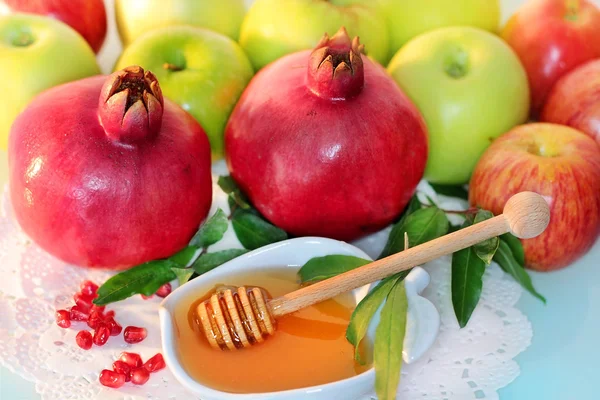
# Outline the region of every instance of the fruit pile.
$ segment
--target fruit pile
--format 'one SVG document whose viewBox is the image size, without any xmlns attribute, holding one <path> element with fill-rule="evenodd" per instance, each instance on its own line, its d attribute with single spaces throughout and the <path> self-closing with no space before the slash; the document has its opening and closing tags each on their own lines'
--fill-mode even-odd
<svg viewBox="0 0 600 400">
<path fill-rule="evenodd" d="M 11 200 L 21 227 L 42 249 L 74 265 L 124 270 L 99 289 L 86 283 L 70 309 L 57 311 L 57 323 L 66 329 L 74 321 L 85 321 L 95 332 L 80 331 L 77 340 L 81 348 L 101 345 L 123 328 L 101 306 L 134 295 L 169 295 L 171 280 L 187 281 L 247 251 L 293 236 L 316 235 L 350 241 L 394 224 L 385 255 L 404 249 L 392 237 L 417 219 L 415 210 L 438 222 L 437 236 L 451 229 L 443 212 L 414 201 L 417 182 L 425 178 L 439 194 L 464 195 L 472 207 L 463 214 L 467 225 L 501 211 L 508 198 L 520 191 L 534 191 L 546 197 L 551 209 L 551 225 L 541 236 L 520 242 L 504 237 L 482 260 L 486 266 L 499 248 L 505 263 L 547 272 L 568 266 L 588 251 L 600 235 L 600 9 L 588 0 L 528 0 L 499 31 L 499 0 L 464 0 L 460 8 L 445 0 L 418 2 L 406 0 L 255 0 L 247 11 L 243 0 L 115 0 L 116 23 L 124 47 L 110 76 L 101 76 L 95 58 L 106 36 L 107 17 L 102 0 L 93 0 L 74 8 L 69 0 L 3 0 L 10 14 L 0 17 L 0 71 L 5 78 L 0 85 L 0 147 L 8 147 Z M 219 185 L 229 195 L 230 215 L 220 210 L 206 221 L 212 202 L 211 162 L 224 158 L 232 176 L 220 178 Z M 142 383 L 145 373 L 125 374 L 121 365 L 102 373 L 101 381 L 116 387 L 127 379 Z M 208 251 L 223 235 L 230 221 L 243 249 Z M 536 294 L 526 273 L 502 267 L 529 290 Z M 140 286 L 128 291 L 109 291 L 135 278 Z M 125 328 L 125 340 L 139 340 L 141 330 Z M 428 237 L 430 225 L 424 224 L 420 237 Z"/>
</svg>

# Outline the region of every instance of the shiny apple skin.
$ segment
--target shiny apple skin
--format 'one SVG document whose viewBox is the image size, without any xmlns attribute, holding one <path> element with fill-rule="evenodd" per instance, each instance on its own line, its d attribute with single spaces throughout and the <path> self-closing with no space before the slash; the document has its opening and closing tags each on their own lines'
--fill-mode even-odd
<svg viewBox="0 0 600 400">
<path fill-rule="evenodd" d="M 571 126 L 589 135 L 600 145 L 600 57 L 580 66 L 560 79 L 555 85 L 550 93 L 541 115 L 542 121 Z"/>
<path fill-rule="evenodd" d="M 553 85 L 559 78 L 579 65 L 600 56 L 600 11 L 597 6 L 585 0 L 534 0 L 528 2 L 511 17 L 502 31 L 502 36 L 513 48 L 517 53 L 527 72 L 531 91 L 531 108 L 533 117 L 537 117 L 543 106 L 547 96 Z M 578 8 L 576 15 L 572 20 L 567 17 L 569 4 L 575 4 Z"/>
<path fill-rule="evenodd" d="M 542 195 L 549 203 L 551 214 L 550 223 L 546 231 L 536 238 L 522 240 L 527 266 L 537 271 L 550 271 L 566 267 L 586 253 L 596 241 L 600 232 L 600 149 L 590 137 L 572 128 L 556 124 L 534 123 L 517 127 L 495 140 L 479 160 L 470 182 L 469 199 L 471 205 L 483 207 L 497 214 L 501 213 L 506 202 L 513 195 L 522 191 L 533 191 Z"/>
<path fill-rule="evenodd" d="M 99 52 L 104 42 L 107 31 L 107 16 L 103 0 L 83 0 L 79 1 L 67 0 L 2 0 L 14 11 L 38 14 L 54 18 L 63 22 L 70 26 L 83 36 L 95 53 Z"/>
<path fill-rule="evenodd" d="M 387 75 L 384 68 L 363 56 L 365 85 L 361 94 L 352 99 L 339 102 L 320 98 L 310 92 L 305 83 L 306 66 L 311 51 L 303 51 L 286 56 L 262 69 L 253 79 L 235 108 L 225 133 L 226 158 L 230 172 L 256 207 L 268 220 L 295 236 L 317 235 L 343 240 L 351 240 L 385 227 L 399 215 L 410 199 L 423 175 L 427 154 L 426 126 L 418 110 Z M 252 87 L 272 87 L 268 93 Z"/>
<path fill-rule="evenodd" d="M 24 231 L 43 249 L 66 262 L 79 266 L 121 269 L 152 260 L 168 257 L 186 246 L 208 213 L 212 200 L 212 187 L 210 167 L 210 149 L 207 137 L 194 119 L 176 104 L 165 98 L 161 132 L 153 139 L 140 144 L 126 145 L 109 139 L 98 121 L 97 110 L 100 89 L 107 77 L 98 76 L 53 88 L 37 97 L 15 122 L 9 140 L 9 174 L 11 201 L 18 221 Z M 160 184 L 160 190 L 148 190 Z"/>
</svg>

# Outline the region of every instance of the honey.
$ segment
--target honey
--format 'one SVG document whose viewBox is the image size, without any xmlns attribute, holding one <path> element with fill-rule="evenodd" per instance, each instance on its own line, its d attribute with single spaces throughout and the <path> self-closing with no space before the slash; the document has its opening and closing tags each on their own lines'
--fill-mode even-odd
<svg viewBox="0 0 600 400">
<path fill-rule="evenodd" d="M 214 288 L 183 301 L 175 312 L 175 320 L 178 336 L 178 355 L 185 370 L 194 379 L 200 383 L 217 390 L 233 393 L 252 393 L 277 391 L 300 388 L 323 384 L 355 376 L 370 368 L 370 364 L 360 365 L 354 361 L 354 349 L 346 339 L 345 334 L 355 304 L 353 294 L 346 294 L 277 319 L 277 329 L 274 335 L 250 348 L 233 351 L 221 350 L 211 347 L 203 333 L 196 316 L 196 305 L 214 292 Z M 233 276 L 225 282 L 219 284 L 237 286 L 257 286 L 265 289 L 271 296 L 276 297 L 300 288 L 295 271 L 292 267 L 260 271 L 253 271 L 251 275 Z"/>
</svg>

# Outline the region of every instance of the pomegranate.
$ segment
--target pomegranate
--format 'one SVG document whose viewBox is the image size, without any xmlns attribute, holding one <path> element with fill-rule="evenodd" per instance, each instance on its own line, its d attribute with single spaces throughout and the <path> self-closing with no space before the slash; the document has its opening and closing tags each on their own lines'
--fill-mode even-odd
<svg viewBox="0 0 600 400">
<path fill-rule="evenodd" d="M 79 307 L 79 306 L 76 305 L 70 308 L 70 319 L 73 321 L 86 321 L 88 320 L 88 316 L 87 312 Z"/>
<path fill-rule="evenodd" d="M 106 369 L 101 371 L 99 376 L 99 380 L 102 385 L 113 388 L 119 388 L 125 384 L 126 378 L 124 374 L 113 371 Z"/>
<path fill-rule="evenodd" d="M 57 310 L 55 314 L 55 317 L 57 325 L 62 328 L 69 328 L 71 325 L 70 316 L 70 312 L 66 310 Z"/>
<path fill-rule="evenodd" d="M 97 286 L 94 282 L 87 280 L 83 281 L 80 285 L 80 291 L 83 296 L 95 298 L 97 296 L 98 284 Z"/>
<path fill-rule="evenodd" d="M 185 247 L 208 213 L 212 200 L 211 159 L 208 139 L 199 124 L 184 110 L 163 96 L 155 76 L 135 65 L 107 76 L 93 77 L 59 86 L 43 93 L 33 101 L 13 124 L 9 140 L 10 195 L 17 219 L 24 231 L 41 247 L 58 258 L 75 265 L 121 269 L 152 260 L 168 257 Z"/>
<path fill-rule="evenodd" d="M 125 377 L 126 382 L 130 380 L 130 374 L 132 367 L 126 363 L 120 360 L 116 360 L 113 364 L 113 370 L 118 373 L 124 374 L 126 378 Z"/>
<path fill-rule="evenodd" d="M 136 353 L 124 352 L 122 352 L 119 356 L 119 360 L 125 363 L 131 367 L 132 368 L 136 368 L 140 367 L 144 364 L 140 355 Z"/>
<path fill-rule="evenodd" d="M 132 383 L 136 385 L 142 385 L 144 384 L 149 380 L 150 374 L 145 368 L 140 367 L 135 369 L 131 371 L 131 376 L 130 378 Z"/>
<path fill-rule="evenodd" d="M 110 331 L 109 327 L 105 324 L 104 323 L 100 323 L 95 330 L 93 337 L 93 343 L 98 346 L 103 346 L 107 342 L 110 335 Z"/>
<path fill-rule="evenodd" d="M 171 292 L 172 291 L 172 287 L 170 283 L 167 283 L 163 285 L 156 291 L 156 295 L 159 297 L 164 298 L 168 296 Z"/>
<path fill-rule="evenodd" d="M 110 332 L 110 336 L 117 336 L 121 333 L 123 328 L 122 327 L 113 317 L 106 319 L 105 322 Z"/>
<path fill-rule="evenodd" d="M 166 367 L 166 365 L 163 357 L 161 353 L 158 353 L 152 357 L 145 362 L 143 366 L 148 372 L 155 372 L 160 370 Z"/>
<path fill-rule="evenodd" d="M 236 106 L 227 126 L 225 136 L 227 161 L 231 174 L 259 211 L 271 222 L 296 236 L 315 235 L 350 240 L 382 228 L 397 218 L 409 201 L 423 175 L 427 156 L 427 138 L 424 120 L 417 109 L 381 66 L 361 54 L 362 47 L 356 37 L 352 42 L 343 28 L 330 38 L 326 34 L 314 50 L 295 53 L 284 57 L 264 68 L 252 80 Z"/>
<path fill-rule="evenodd" d="M 137 343 L 143 341 L 147 336 L 147 330 L 144 328 L 132 326 L 127 326 L 124 331 L 124 340 L 128 343 Z"/>
<path fill-rule="evenodd" d="M 89 350 L 92 346 L 93 340 L 92 334 L 88 331 L 80 331 L 76 336 L 76 342 L 79 347 L 85 350 Z"/>
<path fill-rule="evenodd" d="M 87 322 L 87 324 L 90 328 L 95 329 L 97 328 L 100 323 L 104 321 L 104 319 L 101 313 L 95 310 L 93 310 L 89 315 Z"/>
<path fill-rule="evenodd" d="M 78 309 L 85 313 L 90 313 L 91 308 L 93 304 L 92 303 L 93 299 L 94 298 L 85 296 L 81 293 L 77 293 L 72 297 L 75 302 Z"/>
</svg>

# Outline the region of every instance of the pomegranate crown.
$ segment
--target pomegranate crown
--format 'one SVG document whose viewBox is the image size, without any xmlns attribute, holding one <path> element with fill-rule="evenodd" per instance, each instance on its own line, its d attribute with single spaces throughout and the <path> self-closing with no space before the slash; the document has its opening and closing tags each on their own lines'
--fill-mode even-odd
<svg viewBox="0 0 600 400">
<path fill-rule="evenodd" d="M 113 139 L 130 144 L 145 138 L 151 138 L 157 135 L 161 128 L 164 103 L 163 95 L 156 77 L 151 71 L 145 71 L 141 66 L 131 66 L 112 74 L 107 78 L 100 93 L 98 112 L 100 121 L 107 135 Z"/>
<path fill-rule="evenodd" d="M 361 53 L 364 53 L 364 45 L 360 44 L 359 37 L 355 37 L 351 40 L 345 28 L 341 27 L 336 34 L 330 38 L 326 32 L 310 55 L 308 70 L 308 84 L 313 93 L 321 97 L 337 100 L 353 97 L 361 91 L 364 85 L 364 73 Z"/>
</svg>

